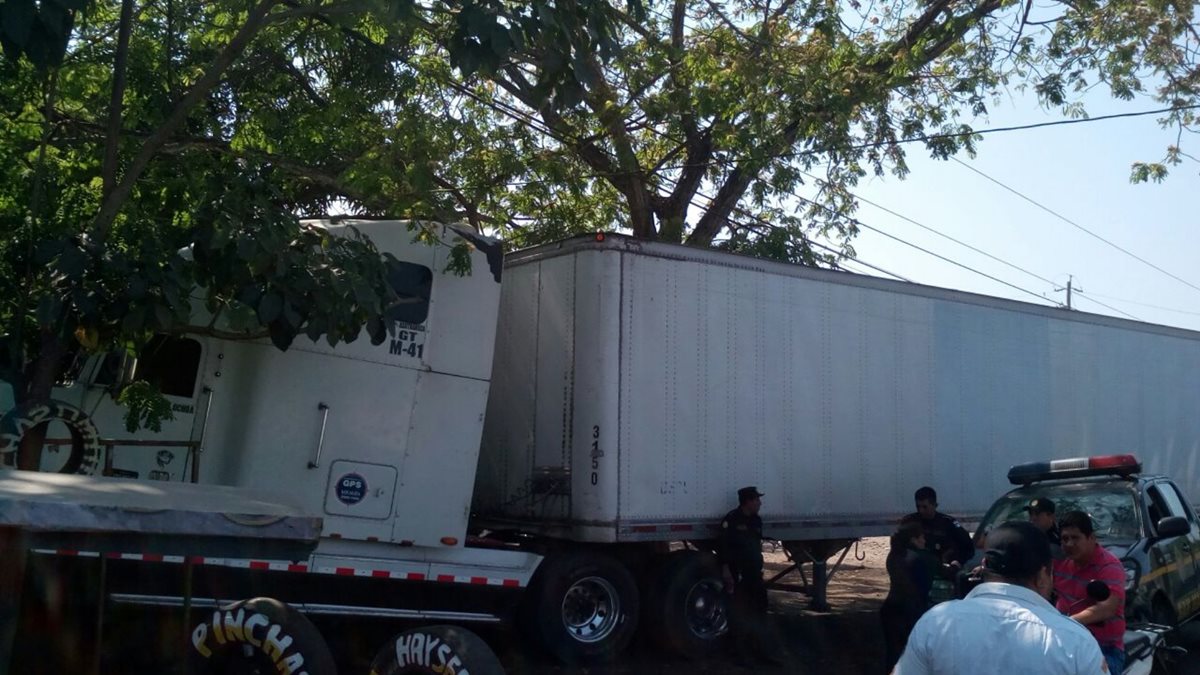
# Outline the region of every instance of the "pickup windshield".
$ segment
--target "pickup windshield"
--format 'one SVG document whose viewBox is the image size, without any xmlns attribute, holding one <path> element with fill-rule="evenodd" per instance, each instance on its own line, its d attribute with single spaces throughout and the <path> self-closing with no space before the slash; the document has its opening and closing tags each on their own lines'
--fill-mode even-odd
<svg viewBox="0 0 1200 675">
<path fill-rule="evenodd" d="M 982 536 L 999 524 L 1013 520 L 1026 520 L 1028 516 L 1023 508 L 1035 497 L 1050 498 L 1054 503 L 1059 517 L 1070 511 L 1083 511 L 1091 515 L 1097 536 L 1102 543 L 1129 544 L 1140 538 L 1142 529 L 1136 500 L 1132 487 L 1124 483 L 1078 483 L 1054 485 L 1049 484 L 1018 490 L 1003 497 L 993 505 L 980 524 L 978 534 Z"/>
</svg>

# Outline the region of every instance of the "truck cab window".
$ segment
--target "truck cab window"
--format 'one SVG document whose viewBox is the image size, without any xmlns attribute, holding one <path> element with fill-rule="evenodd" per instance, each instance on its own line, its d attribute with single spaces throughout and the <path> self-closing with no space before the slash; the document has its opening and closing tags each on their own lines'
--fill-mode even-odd
<svg viewBox="0 0 1200 675">
<path fill-rule="evenodd" d="M 55 384 L 56 386 L 67 387 L 74 385 L 80 376 L 88 360 L 89 355 L 77 344 L 74 344 L 63 357 L 60 363 L 60 375 Z"/>
<path fill-rule="evenodd" d="M 134 380 L 144 380 L 156 386 L 165 396 L 192 397 L 195 389 L 201 357 L 202 348 L 198 341 L 188 338 L 157 335 L 142 349 L 134 374 Z"/>
<path fill-rule="evenodd" d="M 388 263 L 388 281 L 399 297 L 397 302 L 387 311 L 386 316 L 389 320 L 414 325 L 421 325 L 427 320 L 433 275 L 429 267 L 397 260 Z"/>
<path fill-rule="evenodd" d="M 200 343 L 194 339 L 159 335 L 151 339 L 139 356 L 133 379 L 144 380 L 156 386 L 164 395 L 186 397 L 193 397 L 202 351 Z M 123 354 L 119 352 L 110 352 L 99 367 L 93 381 L 93 385 L 106 387 L 114 384 L 119 376 Z"/>
</svg>

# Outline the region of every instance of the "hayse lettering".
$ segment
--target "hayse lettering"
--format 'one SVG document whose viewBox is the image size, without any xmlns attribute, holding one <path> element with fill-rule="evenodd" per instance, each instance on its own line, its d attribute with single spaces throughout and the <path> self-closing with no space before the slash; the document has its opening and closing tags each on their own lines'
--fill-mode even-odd
<svg viewBox="0 0 1200 675">
<path fill-rule="evenodd" d="M 469 675 L 469 670 L 463 667 L 461 659 L 455 655 L 451 646 L 433 635 L 416 632 L 398 637 L 395 642 L 395 651 L 397 667 L 402 669 L 408 666 L 421 666 L 446 675 Z"/>
</svg>

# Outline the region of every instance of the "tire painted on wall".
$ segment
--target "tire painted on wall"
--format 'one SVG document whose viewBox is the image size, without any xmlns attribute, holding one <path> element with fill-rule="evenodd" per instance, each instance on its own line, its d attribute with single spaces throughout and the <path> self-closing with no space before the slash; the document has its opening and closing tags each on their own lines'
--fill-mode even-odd
<svg viewBox="0 0 1200 675">
<path fill-rule="evenodd" d="M 101 473 L 103 466 L 103 446 L 98 430 L 86 413 L 76 407 L 57 401 L 23 405 L 12 409 L 0 419 L 0 465 L 11 468 L 17 466 L 17 456 L 21 441 L 30 431 L 42 425 L 57 421 L 62 423 L 68 428 L 71 438 L 71 455 L 59 473 L 94 475 Z"/>
</svg>

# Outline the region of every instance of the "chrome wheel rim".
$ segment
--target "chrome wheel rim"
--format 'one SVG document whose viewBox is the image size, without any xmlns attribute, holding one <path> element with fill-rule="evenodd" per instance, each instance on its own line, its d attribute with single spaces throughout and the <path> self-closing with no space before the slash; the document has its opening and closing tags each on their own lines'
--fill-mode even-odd
<svg viewBox="0 0 1200 675">
<path fill-rule="evenodd" d="M 620 609 L 620 599 L 615 587 L 606 579 L 596 576 L 590 576 L 577 580 L 566 592 L 562 603 L 561 614 L 564 627 L 570 636 L 579 642 L 594 643 L 607 639 L 615 630 L 619 621 Z"/>
<path fill-rule="evenodd" d="M 718 580 L 709 578 L 700 580 L 689 589 L 685 602 L 685 618 L 689 631 L 695 636 L 704 640 L 712 640 L 720 637 L 728 631 L 728 617 L 726 605 L 723 599 L 723 584 Z"/>
</svg>

